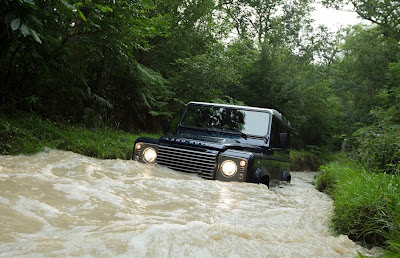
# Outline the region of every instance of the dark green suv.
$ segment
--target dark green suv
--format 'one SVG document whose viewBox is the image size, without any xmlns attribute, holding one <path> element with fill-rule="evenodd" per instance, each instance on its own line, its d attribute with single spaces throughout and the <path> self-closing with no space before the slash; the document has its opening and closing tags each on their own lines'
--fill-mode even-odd
<svg viewBox="0 0 400 258">
<path fill-rule="evenodd" d="M 277 110 L 253 107 L 197 102 L 191 102 L 186 105 L 181 118 L 173 134 L 163 136 L 159 139 L 141 137 L 136 140 L 133 153 L 133 159 L 145 163 L 155 163 L 181 172 L 196 173 L 203 178 L 215 180 L 260 183 L 267 185 L 276 180 L 290 182 L 291 178 L 290 169 L 290 123 Z"/>
</svg>

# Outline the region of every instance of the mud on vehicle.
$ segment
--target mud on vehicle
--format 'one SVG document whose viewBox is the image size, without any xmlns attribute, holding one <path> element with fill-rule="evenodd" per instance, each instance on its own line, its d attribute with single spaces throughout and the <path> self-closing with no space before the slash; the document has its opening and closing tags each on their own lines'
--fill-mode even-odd
<svg viewBox="0 0 400 258">
<path fill-rule="evenodd" d="M 277 111 L 273 109 L 199 102 L 189 102 L 186 106 L 179 122 L 173 134 L 165 135 L 158 139 L 143 137 L 138 138 L 135 142 L 133 153 L 133 159 L 140 162 L 161 165 L 180 172 L 195 173 L 204 178 L 213 180 L 261 183 L 269 186 L 274 180 L 290 182 L 291 178 L 290 169 L 290 123 Z"/>
</svg>

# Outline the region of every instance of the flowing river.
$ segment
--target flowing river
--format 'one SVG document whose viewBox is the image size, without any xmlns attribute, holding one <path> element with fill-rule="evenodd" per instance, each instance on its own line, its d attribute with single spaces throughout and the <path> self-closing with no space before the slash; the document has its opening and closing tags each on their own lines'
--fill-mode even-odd
<svg viewBox="0 0 400 258">
<path fill-rule="evenodd" d="M 364 249 L 343 235 L 334 237 L 329 231 L 328 224 L 332 209 L 332 200 L 326 195 L 315 190 L 311 182 L 315 173 L 298 172 L 292 173 L 292 183 L 274 186 L 269 189 L 263 185 L 243 183 L 229 183 L 205 180 L 193 174 L 180 173 L 161 167 L 144 165 L 134 161 L 116 160 L 101 160 L 63 151 L 49 150 L 30 156 L 0 156 L 0 257 L 33 256 L 137 257 L 356 257 L 358 251 L 365 253 Z"/>
</svg>

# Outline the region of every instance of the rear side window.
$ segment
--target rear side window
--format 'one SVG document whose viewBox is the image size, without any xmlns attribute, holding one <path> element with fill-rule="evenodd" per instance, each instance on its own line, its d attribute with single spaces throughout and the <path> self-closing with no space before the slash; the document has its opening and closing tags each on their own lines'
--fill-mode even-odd
<svg viewBox="0 0 400 258">
<path fill-rule="evenodd" d="M 274 117 L 272 119 L 270 139 L 270 147 L 277 148 L 281 148 L 282 146 L 280 140 L 280 134 L 283 133 L 287 133 L 289 138 L 289 128 L 281 123 L 282 122 Z"/>
</svg>

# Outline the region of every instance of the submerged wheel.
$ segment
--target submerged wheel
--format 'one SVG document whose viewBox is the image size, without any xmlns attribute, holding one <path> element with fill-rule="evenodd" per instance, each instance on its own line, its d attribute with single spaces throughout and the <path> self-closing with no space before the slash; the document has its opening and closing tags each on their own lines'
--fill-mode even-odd
<svg viewBox="0 0 400 258">
<path fill-rule="evenodd" d="M 260 181 L 260 183 L 266 185 L 269 189 L 269 176 L 263 176 Z"/>
<path fill-rule="evenodd" d="M 286 182 L 290 183 L 291 181 L 291 175 L 289 175 L 288 177 L 287 175 Z"/>
</svg>

